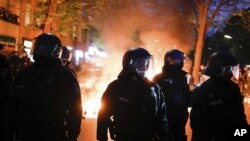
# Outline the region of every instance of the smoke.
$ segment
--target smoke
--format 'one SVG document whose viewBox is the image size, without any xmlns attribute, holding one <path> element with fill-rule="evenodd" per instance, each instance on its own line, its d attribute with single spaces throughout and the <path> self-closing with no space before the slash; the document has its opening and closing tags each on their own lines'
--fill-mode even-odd
<svg viewBox="0 0 250 141">
<path fill-rule="evenodd" d="M 135 47 L 141 47 L 145 48 L 153 55 L 155 68 L 155 73 L 159 73 L 163 64 L 163 59 L 164 55 L 167 50 L 175 48 L 187 53 L 194 45 L 194 32 L 190 20 L 192 16 L 188 9 L 182 0 L 116 0 L 117 2 L 115 6 L 111 7 L 109 12 L 102 12 L 91 17 L 90 24 L 95 27 L 101 32 L 101 36 L 105 46 L 104 50 L 108 53 L 109 57 L 105 61 L 103 69 L 101 70 L 101 74 L 90 77 L 88 73 L 90 83 L 84 81 L 87 85 L 91 84 L 88 89 L 84 88 L 82 90 L 83 95 L 84 93 L 83 101 L 93 101 L 94 98 L 98 103 L 102 94 L 109 83 L 116 78 L 122 68 L 122 57 L 126 50 Z M 190 60 L 188 58 L 185 66 L 185 70 L 189 71 L 191 64 Z M 84 111 L 90 111 L 86 107 Z"/>
<path fill-rule="evenodd" d="M 186 53 L 194 46 L 194 31 L 190 21 L 192 14 L 189 9 L 187 4 L 181 0 L 156 0 L 152 1 L 148 0 L 124 0 L 115 6 L 114 6 L 110 12 L 105 15 L 103 12 L 101 16 L 97 15 L 94 19 L 91 24 L 95 26 L 102 34 L 102 39 L 106 45 L 105 49 L 109 54 L 110 61 L 108 58 L 107 63 L 111 63 L 112 61 L 113 70 L 117 70 L 121 69 L 121 60 L 124 53 L 127 49 L 140 46 L 145 48 L 149 50 L 151 54 L 153 54 L 158 71 L 163 64 L 163 57 L 166 51 L 170 49 L 175 48 L 179 49 Z"/>
</svg>

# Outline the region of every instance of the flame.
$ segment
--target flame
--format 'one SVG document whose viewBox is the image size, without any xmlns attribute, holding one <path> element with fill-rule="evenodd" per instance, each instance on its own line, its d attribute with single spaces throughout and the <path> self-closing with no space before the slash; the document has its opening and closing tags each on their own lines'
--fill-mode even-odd
<svg viewBox="0 0 250 141">
<path fill-rule="evenodd" d="M 83 70 L 87 70 L 87 73 L 83 75 L 78 75 L 79 80 L 81 89 L 82 97 L 82 105 L 84 118 L 97 118 L 98 112 L 101 106 L 101 97 L 107 87 L 109 83 L 116 79 L 121 69 L 120 65 L 121 60 L 121 56 L 115 56 L 111 57 L 110 56 L 110 60 L 108 60 L 106 64 L 110 64 L 111 61 L 113 65 L 103 65 L 106 67 L 101 67 L 93 71 L 93 69 L 89 68 L 83 68 Z M 151 80 L 156 74 L 161 72 L 161 69 L 163 64 L 162 60 L 160 56 L 154 55 L 156 56 L 153 65 L 154 66 L 152 70 L 147 73 L 146 77 Z"/>
<path fill-rule="evenodd" d="M 97 118 L 97 115 L 100 108 L 101 107 L 100 98 L 93 98 L 87 101 L 82 105 L 84 110 L 84 118 Z"/>
</svg>

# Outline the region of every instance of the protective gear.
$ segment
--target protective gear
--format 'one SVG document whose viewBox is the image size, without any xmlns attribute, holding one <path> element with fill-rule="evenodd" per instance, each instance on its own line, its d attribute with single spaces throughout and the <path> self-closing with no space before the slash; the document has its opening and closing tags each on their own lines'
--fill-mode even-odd
<svg viewBox="0 0 250 141">
<path fill-rule="evenodd" d="M 165 141 L 167 136 L 167 129 L 166 106 L 163 94 L 161 90 L 160 86 L 146 78 L 140 79 L 143 77 L 135 77 L 139 74 L 134 70 L 144 71 L 147 67 L 148 63 L 146 58 L 150 58 L 152 56 L 145 49 L 141 48 L 135 48 L 137 49 L 130 50 L 126 52 L 123 58 L 123 69 L 116 80 L 112 81 L 108 86 L 101 99 L 102 104 L 101 108 L 98 113 L 97 126 L 97 140 L 102 141 L 108 141 L 108 130 L 111 131 L 111 137 L 116 141 L 154 141 L 153 137 L 158 136 L 159 141 Z"/>
<path fill-rule="evenodd" d="M 0 55 L 0 93 L 1 91 L 0 98 L 0 140 L 8 141 L 12 141 L 13 139 L 14 128 L 13 117 L 13 112 L 14 106 L 11 105 L 13 101 L 12 93 L 12 88 L 13 78 L 12 80 L 10 65 L 7 59 L 7 57 L 1 54 Z"/>
<path fill-rule="evenodd" d="M 168 129 L 169 129 L 171 133 L 169 137 L 169 141 L 186 141 L 186 132 L 185 127 L 188 120 L 189 113 L 188 112 L 188 108 L 190 105 L 191 101 L 189 84 L 188 83 L 187 72 L 183 71 L 182 68 L 184 60 L 184 54 L 178 50 L 174 49 L 174 50 L 169 51 L 165 54 L 164 61 L 165 63 L 163 67 L 162 72 L 156 75 L 153 79 L 157 84 L 159 84 L 163 92 L 165 101 L 167 105 L 166 109 L 167 111 L 166 115 L 168 120 Z"/>
<path fill-rule="evenodd" d="M 108 130 L 112 132 L 115 141 L 155 141 L 152 139 L 156 134 L 159 138 L 159 140 L 164 141 L 167 135 L 167 122 L 164 98 L 163 94 L 158 84 L 152 82 L 147 79 L 134 79 L 130 75 L 126 76 L 120 77 L 109 84 L 101 99 L 102 103 L 101 109 L 98 114 L 97 125 L 97 140 L 102 141 L 108 141 Z M 111 131 L 110 129 L 110 116 L 113 120 L 112 122 L 114 129 L 111 125 Z"/>
<path fill-rule="evenodd" d="M 191 100 L 192 104 L 192 107 L 190 115 L 190 125 L 192 129 L 192 141 L 207 141 L 234 140 L 238 139 L 232 138 L 234 134 L 236 129 L 247 129 L 247 122 L 245 112 L 244 113 L 243 97 L 241 94 L 239 86 L 235 83 L 229 79 L 222 79 L 219 77 L 210 77 L 210 78 L 194 88 L 192 92 Z"/>
<path fill-rule="evenodd" d="M 70 62 L 71 58 L 72 58 L 72 54 L 66 46 L 63 46 L 62 48 L 62 52 L 61 59 L 64 63 L 64 61 Z"/>
<path fill-rule="evenodd" d="M 57 36 L 50 33 L 43 33 L 34 39 L 33 44 L 31 51 L 31 53 L 34 57 L 35 60 L 38 57 L 45 57 L 56 58 L 60 58 L 61 54 L 62 47 L 61 46 L 61 42 L 59 38 Z"/>
<path fill-rule="evenodd" d="M 77 138 L 80 132 L 80 128 L 82 117 L 81 99 L 80 88 L 76 78 L 74 76 L 71 71 L 70 71 L 61 64 L 60 60 L 54 60 L 49 61 L 51 62 L 45 66 L 39 67 L 34 62 L 30 67 L 19 72 L 15 82 L 15 86 L 14 93 L 17 98 L 17 116 L 16 122 L 19 129 L 18 130 L 20 137 L 20 141 L 52 141 L 61 141 L 72 140 Z"/>
<path fill-rule="evenodd" d="M 222 77 L 224 78 L 229 79 L 235 74 L 237 74 L 236 69 L 237 71 L 237 65 L 238 63 L 236 59 L 231 53 L 223 51 L 220 51 L 213 53 L 209 59 L 207 67 L 204 71 L 204 74 L 209 76 L 212 77 Z"/>
<path fill-rule="evenodd" d="M 173 70 L 175 71 L 176 69 L 180 70 L 178 69 L 182 69 L 184 63 L 184 59 L 185 59 L 184 53 L 179 50 L 175 49 L 173 49 L 167 52 L 166 53 L 164 57 L 164 63 L 163 70 L 166 71 L 171 70 L 169 71 Z"/>
<path fill-rule="evenodd" d="M 124 54 L 122 62 L 123 68 L 124 69 L 130 71 L 130 73 L 136 74 L 137 75 L 141 77 L 145 77 L 145 75 L 150 65 L 150 64 L 152 57 L 152 56 L 146 49 L 142 48 L 136 48 L 134 49 L 129 50 Z"/>
<path fill-rule="evenodd" d="M 38 36 L 35 40 L 33 51 L 35 62 L 30 66 L 22 70 L 20 70 L 15 80 L 14 90 L 15 100 L 15 114 L 17 131 L 17 139 L 21 141 L 60 141 L 76 141 L 80 131 L 81 122 L 82 120 L 81 93 L 78 81 L 72 72 L 64 66 L 59 58 L 59 53 L 61 46 L 60 40 L 54 35 L 45 33 Z"/>
<path fill-rule="evenodd" d="M 190 123 L 192 130 L 192 140 L 194 141 L 215 140 L 213 141 L 226 140 L 232 140 L 232 135 L 235 131 L 235 129 L 239 129 L 246 128 L 247 124 L 246 116 L 244 112 L 244 106 L 242 102 L 243 98 L 240 89 L 238 85 L 230 79 L 233 73 L 233 68 L 238 63 L 233 55 L 228 52 L 223 51 L 219 51 L 212 54 L 209 59 L 208 63 L 208 67 L 206 68 L 204 73 L 211 77 L 199 85 L 198 85 L 193 89 L 191 98 L 192 106 L 190 117 Z"/>
</svg>

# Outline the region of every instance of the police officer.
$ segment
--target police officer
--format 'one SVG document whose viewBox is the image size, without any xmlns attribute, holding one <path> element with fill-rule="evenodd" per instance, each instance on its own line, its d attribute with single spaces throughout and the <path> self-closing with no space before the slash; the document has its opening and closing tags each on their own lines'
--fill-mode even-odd
<svg viewBox="0 0 250 141">
<path fill-rule="evenodd" d="M 74 69 L 72 68 L 71 63 L 72 54 L 69 49 L 65 46 L 62 46 L 62 53 L 61 58 L 63 65 L 71 71 L 72 71 L 72 72 L 75 76 L 76 78 L 77 76 L 77 75 Z"/>
<path fill-rule="evenodd" d="M 160 74 L 158 74 L 154 77 L 154 81 L 158 83 L 161 87 L 163 91 L 164 95 L 165 101 L 167 104 L 167 111 L 168 127 L 172 135 L 170 140 L 177 141 L 186 141 L 187 139 L 185 131 L 185 126 L 189 115 L 188 111 L 188 107 L 190 104 L 190 91 L 186 72 L 182 70 L 184 62 L 184 53 L 179 50 L 175 49 L 174 49 L 167 51 L 164 57 L 164 65 Z"/>
<path fill-rule="evenodd" d="M 79 85 L 72 72 L 63 66 L 60 57 L 62 48 L 60 39 L 56 36 L 50 33 L 43 33 L 34 39 L 32 50 L 33 58 L 36 61 L 29 67 L 19 72 L 15 84 L 15 92 L 17 104 L 16 116 L 18 131 L 18 138 L 22 141 L 76 141 L 80 132 L 80 128 L 82 115 L 81 101 Z"/>
<path fill-rule="evenodd" d="M 234 73 L 234 68 L 238 63 L 235 57 L 231 53 L 224 51 L 219 51 L 212 54 L 209 59 L 207 68 L 205 69 L 204 74 L 210 77 L 210 78 L 199 85 L 195 87 L 192 93 L 192 108 L 190 118 L 191 122 L 192 134 L 192 141 L 210 141 L 233 140 L 238 140 L 240 139 L 233 138 L 234 132 L 237 129 L 245 128 L 247 125 L 246 117 L 244 113 L 244 107 L 242 101 L 242 97 L 239 86 L 234 82 L 231 79 Z"/>
<path fill-rule="evenodd" d="M 12 95 L 12 91 L 11 93 L 13 83 L 13 79 L 12 78 L 10 65 L 5 55 L 0 54 L 0 93 L 1 91 L 0 98 L 0 140 L 3 141 L 11 141 L 13 138 L 12 118 L 13 118 L 11 111 L 12 107 L 11 108 Z"/>
<path fill-rule="evenodd" d="M 155 83 L 149 80 L 145 77 L 145 73 L 148 69 L 151 56 L 148 51 L 143 48 L 136 48 L 127 51 L 124 55 L 122 63 L 124 67 L 118 76 L 118 78 L 109 84 L 101 99 L 102 105 L 100 110 L 98 114 L 97 125 L 97 140 L 102 141 L 107 141 L 107 130 L 111 131 L 111 138 L 117 141 L 152 141 L 157 138 L 161 141 L 166 141 L 167 125 L 167 121 L 166 117 L 165 104 L 162 92 L 159 86 Z"/>
</svg>

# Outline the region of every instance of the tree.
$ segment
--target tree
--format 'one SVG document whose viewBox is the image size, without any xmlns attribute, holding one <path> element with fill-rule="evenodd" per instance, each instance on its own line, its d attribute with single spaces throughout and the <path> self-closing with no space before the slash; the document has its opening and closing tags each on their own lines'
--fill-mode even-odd
<svg viewBox="0 0 250 141">
<path fill-rule="evenodd" d="M 202 62 L 204 63 L 208 58 L 208 56 L 212 53 L 217 50 L 227 50 L 231 52 L 235 55 L 239 62 L 242 66 L 245 64 L 250 64 L 250 55 L 249 57 L 250 49 L 249 41 L 250 39 L 250 29 L 249 31 L 250 19 L 249 21 L 250 15 L 248 14 L 250 11 L 250 9 L 246 10 L 244 10 L 236 14 L 229 19 L 226 23 L 225 27 L 221 30 L 217 31 L 214 35 L 208 38 L 206 38 L 205 43 Z M 225 38 L 225 34 L 226 35 L 232 38 Z"/>
<path fill-rule="evenodd" d="M 199 82 L 199 76 L 201 63 L 204 44 L 204 40 L 208 33 L 210 28 L 213 26 L 219 27 L 221 23 L 225 16 L 227 17 L 230 13 L 241 10 L 244 6 L 249 5 L 249 1 L 245 0 L 191 0 L 189 1 L 194 11 L 194 14 L 196 19 L 197 39 L 194 57 L 195 55 L 194 61 L 193 70 L 192 74 L 194 78 L 194 82 L 195 84 Z"/>
</svg>

